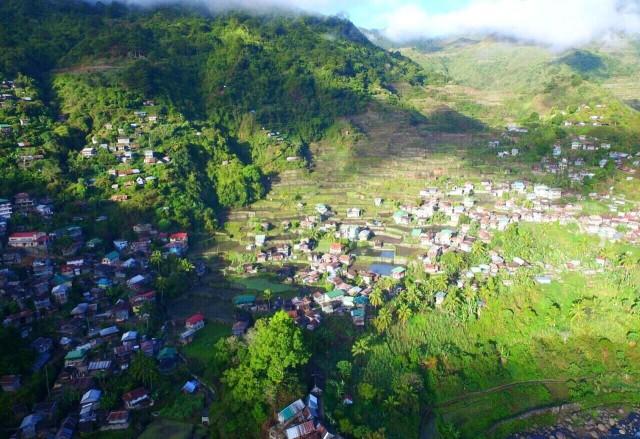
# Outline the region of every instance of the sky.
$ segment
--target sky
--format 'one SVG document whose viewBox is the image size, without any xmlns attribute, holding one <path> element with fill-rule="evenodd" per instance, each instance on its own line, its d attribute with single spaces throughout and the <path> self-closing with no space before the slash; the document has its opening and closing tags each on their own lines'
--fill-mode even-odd
<svg viewBox="0 0 640 439">
<path fill-rule="evenodd" d="M 359 27 L 383 30 L 386 36 L 398 43 L 419 38 L 439 38 L 443 37 L 497 35 L 524 40 L 557 49 L 580 46 L 598 40 L 609 39 L 621 33 L 640 34 L 640 0 L 176 0 L 181 1 L 204 1 L 214 10 L 240 8 L 264 11 L 275 7 L 289 8 L 328 15 L 344 14 Z M 151 4 L 158 2 L 169 2 L 173 0 L 127 0 L 132 3 Z"/>
</svg>

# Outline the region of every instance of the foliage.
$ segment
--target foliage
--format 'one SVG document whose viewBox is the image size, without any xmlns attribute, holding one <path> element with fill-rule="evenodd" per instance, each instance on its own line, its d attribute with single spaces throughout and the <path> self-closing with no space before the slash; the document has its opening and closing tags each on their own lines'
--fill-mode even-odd
<svg viewBox="0 0 640 439">
<path fill-rule="evenodd" d="M 219 420 L 218 428 L 229 434 L 251 437 L 256 436 L 260 425 L 267 420 L 269 413 L 294 396 L 298 388 L 297 370 L 309 360 L 309 354 L 302 337 L 301 331 L 286 313 L 279 311 L 269 318 L 261 319 L 256 322 L 255 328 L 248 333 L 246 343 L 241 343 L 226 341 L 218 344 L 217 364 L 226 364 L 222 379 L 223 389 L 222 399 L 219 404 L 226 409 Z M 237 417 L 237 412 L 242 412 L 245 416 Z"/>
</svg>

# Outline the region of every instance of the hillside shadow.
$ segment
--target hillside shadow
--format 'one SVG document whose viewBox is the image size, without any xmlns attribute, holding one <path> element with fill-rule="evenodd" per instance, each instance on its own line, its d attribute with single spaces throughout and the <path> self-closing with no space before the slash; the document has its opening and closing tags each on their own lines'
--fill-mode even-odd
<svg viewBox="0 0 640 439">
<path fill-rule="evenodd" d="M 606 65 L 602 57 L 586 50 L 575 50 L 559 58 L 555 63 L 564 64 L 568 66 L 578 73 L 588 76 L 606 77 Z"/>
<path fill-rule="evenodd" d="M 624 101 L 627 105 L 637 111 L 640 111 L 640 99 L 631 99 Z"/>
<path fill-rule="evenodd" d="M 465 115 L 448 107 L 443 107 L 438 109 L 425 118 L 424 122 L 429 129 L 446 133 L 461 134 L 467 134 L 483 132 L 489 130 L 486 124 L 478 120 Z"/>
<path fill-rule="evenodd" d="M 415 110 L 404 109 L 387 103 L 376 102 L 369 107 L 366 112 L 349 117 L 350 121 L 365 137 L 354 145 L 353 157 L 355 162 L 364 163 L 360 158 L 373 165 L 376 159 L 382 161 L 392 159 L 400 159 L 413 156 L 423 158 L 428 156 L 430 152 L 440 149 L 444 145 L 470 145 L 478 135 L 482 137 L 494 135 L 493 131 L 482 122 L 447 107 L 443 107 L 428 115 L 423 114 Z"/>
</svg>

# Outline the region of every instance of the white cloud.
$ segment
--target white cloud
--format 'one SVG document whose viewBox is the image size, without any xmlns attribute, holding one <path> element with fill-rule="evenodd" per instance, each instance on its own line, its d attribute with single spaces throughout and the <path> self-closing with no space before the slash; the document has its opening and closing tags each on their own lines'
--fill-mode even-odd
<svg viewBox="0 0 640 439">
<path fill-rule="evenodd" d="M 452 12 L 436 14 L 430 14 L 416 3 L 404 5 L 391 12 L 386 19 L 386 36 L 400 42 L 418 38 L 434 38 L 461 35 L 479 35 L 494 34 L 526 40 L 560 49 L 580 45 L 609 36 L 613 33 L 623 32 L 632 34 L 640 32 L 640 0 L 472 0 L 470 4 Z"/>
<path fill-rule="evenodd" d="M 339 0 L 123 0 L 125 3 L 142 6 L 151 6 L 167 4 L 181 4 L 202 5 L 213 11 L 236 10 L 242 10 L 262 12 L 279 11 L 285 10 L 314 13 L 333 14 L 339 13 L 344 9 L 348 9 L 351 5 Z M 356 0 L 352 3 L 358 5 L 369 2 L 364 0 Z M 372 0 L 372 3 L 378 3 L 382 0 Z"/>
</svg>

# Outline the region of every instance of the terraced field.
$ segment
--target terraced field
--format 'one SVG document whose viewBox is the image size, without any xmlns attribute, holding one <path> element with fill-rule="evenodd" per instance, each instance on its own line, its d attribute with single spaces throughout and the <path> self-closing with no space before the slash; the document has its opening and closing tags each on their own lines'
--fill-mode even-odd
<svg viewBox="0 0 640 439">
<path fill-rule="evenodd" d="M 363 209 L 365 220 L 389 216 L 395 209 L 395 202 L 406 202 L 415 201 L 419 190 L 424 188 L 428 181 L 440 176 L 467 178 L 479 174 L 480 169 L 470 169 L 465 161 L 466 149 L 484 143 L 482 136 L 475 137 L 468 134 L 447 134 L 430 131 L 427 124 L 413 124 L 408 114 L 400 112 L 385 112 L 378 109 L 372 109 L 350 121 L 364 134 L 364 138 L 351 147 L 324 142 L 311 145 L 313 161 L 310 170 L 290 170 L 282 173 L 272 181 L 271 191 L 264 199 L 247 208 L 230 212 L 229 219 L 231 225 L 227 228 L 244 227 L 247 220 L 269 221 L 276 225 L 285 220 L 299 219 L 314 212 L 315 203 L 326 203 L 340 217 L 344 217 L 347 208 L 356 207 Z M 379 207 L 374 207 L 374 200 L 378 196 L 386 201 Z M 299 208 L 300 203 L 305 207 Z"/>
</svg>

